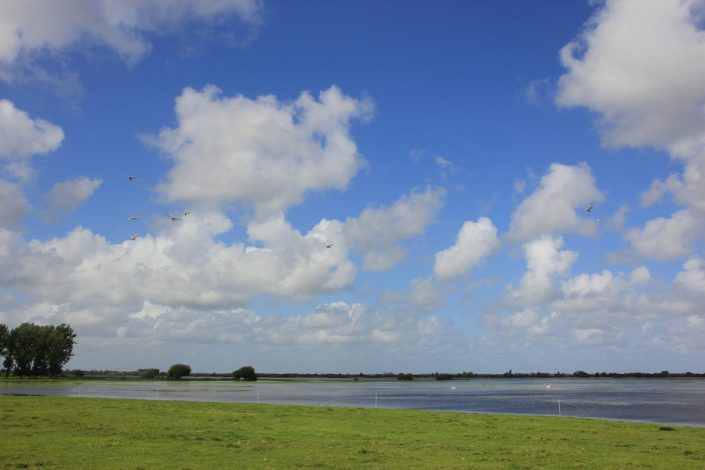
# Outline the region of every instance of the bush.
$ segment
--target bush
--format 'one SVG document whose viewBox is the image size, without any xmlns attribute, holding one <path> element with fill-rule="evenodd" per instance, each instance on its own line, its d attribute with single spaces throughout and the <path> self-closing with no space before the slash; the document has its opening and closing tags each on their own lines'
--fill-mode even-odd
<svg viewBox="0 0 705 470">
<path fill-rule="evenodd" d="M 409 373 L 407 374 L 403 373 L 399 373 L 397 377 L 397 380 L 404 381 L 411 381 L 414 379 L 413 374 Z"/>
<path fill-rule="evenodd" d="M 178 363 L 173 365 L 169 369 L 167 374 L 169 379 L 173 379 L 177 380 L 184 376 L 187 376 L 191 374 L 191 367 L 188 365 Z"/>
<path fill-rule="evenodd" d="M 237 370 L 232 373 L 234 380 L 238 380 L 242 379 L 246 381 L 257 381 L 257 375 L 254 368 L 251 366 L 244 366 Z"/>
<path fill-rule="evenodd" d="M 152 379 L 158 376 L 160 372 L 158 368 L 148 368 L 144 369 L 140 369 L 137 371 L 139 376 L 142 378 L 148 379 Z M 190 374 L 190 370 L 189 368 L 189 372 Z"/>
<path fill-rule="evenodd" d="M 452 374 L 444 373 L 440 373 L 435 375 L 435 379 L 438 380 L 453 380 L 454 376 Z"/>
</svg>

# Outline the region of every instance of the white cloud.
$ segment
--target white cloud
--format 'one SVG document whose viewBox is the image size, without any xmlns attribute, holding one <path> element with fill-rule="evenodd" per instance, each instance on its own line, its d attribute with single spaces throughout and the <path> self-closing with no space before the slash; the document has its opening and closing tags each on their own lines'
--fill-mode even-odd
<svg viewBox="0 0 705 470">
<path fill-rule="evenodd" d="M 5 100 L 0 100 L 0 159 L 16 159 L 22 157 L 26 157 L 36 154 L 43 154 L 54 150 L 59 147 L 64 138 L 63 130 L 58 126 L 39 118 L 32 119 L 23 111 L 16 108 L 12 102 Z"/>
<path fill-rule="evenodd" d="M 630 276 L 630 282 L 633 284 L 642 284 L 648 282 L 652 280 L 650 270 L 644 266 L 636 267 L 632 272 Z"/>
<path fill-rule="evenodd" d="M 684 292 L 691 296 L 705 300 L 705 261 L 701 258 L 695 257 L 691 257 L 684 263 L 683 270 L 679 272 L 675 280 L 675 285 Z"/>
<path fill-rule="evenodd" d="M 506 294 L 506 299 L 512 305 L 523 305 L 528 306 L 540 304 L 549 300 L 555 293 L 554 282 L 556 277 L 566 274 L 578 255 L 575 251 L 560 250 L 563 244 L 562 237 L 553 238 L 544 236 L 523 245 L 524 255 L 527 261 L 527 271 L 520 281 L 518 290 L 509 285 Z"/>
<path fill-rule="evenodd" d="M 481 216 L 477 222 L 467 221 L 458 233 L 455 244 L 447 249 L 437 252 L 435 257 L 434 272 L 439 279 L 447 279 L 461 276 L 466 273 L 473 267 L 496 251 L 500 244 L 497 234 L 497 230 L 490 219 Z"/>
<path fill-rule="evenodd" d="M 78 0 L 64 0 L 60 2 L 48 2 L 40 0 L 1 0 L 0 5 L 0 64 L 10 65 L 23 58 L 30 58 L 34 55 L 45 52 L 56 54 L 82 43 L 94 44 L 107 47 L 113 50 L 127 62 L 134 63 L 146 54 L 151 46 L 144 33 L 158 33 L 197 19 L 212 21 L 234 16 L 254 25 L 260 23 L 261 5 L 258 0 L 184 0 L 176 2 L 165 0 L 119 1 L 101 0 L 86 1 Z"/>
<path fill-rule="evenodd" d="M 404 257 L 406 253 L 400 242 L 408 238 L 422 234 L 426 228 L 435 218 L 442 205 L 445 190 L 441 188 L 436 189 L 428 188 L 423 192 L 415 191 L 401 197 L 392 205 L 387 207 L 366 207 L 359 216 L 346 220 L 343 235 L 352 248 L 364 253 L 363 267 L 368 270 L 377 271 L 389 269 Z"/>
<path fill-rule="evenodd" d="M 683 176 L 671 175 L 666 180 L 655 180 L 641 198 L 642 205 L 649 206 L 660 200 L 666 193 L 672 193 L 678 203 L 688 209 L 674 213 L 669 219 L 659 218 L 648 222 L 643 229 L 630 231 L 626 238 L 633 244 L 636 256 L 668 259 L 689 255 L 694 235 L 687 230 L 700 229 L 705 215 L 705 86 L 705 32 L 701 27 L 703 0 L 667 0 L 647 2 L 636 0 L 611 1 L 605 3 L 587 25 L 581 37 L 565 46 L 561 52 L 561 61 L 568 71 L 560 78 L 557 103 L 562 106 L 585 106 L 599 114 L 599 129 L 605 144 L 610 147 L 647 146 L 668 150 L 673 158 L 685 160 Z"/>
<path fill-rule="evenodd" d="M 593 201 L 603 201 L 603 195 L 596 187 L 590 168 L 584 163 L 574 166 L 552 163 L 549 168 L 547 174 L 542 177 L 538 188 L 523 200 L 512 215 L 510 229 L 506 236 L 510 239 L 520 241 L 529 240 L 541 235 L 552 235 L 558 232 L 574 232 L 583 235 L 596 235 L 597 227 L 595 220 L 580 217 L 585 206 Z"/>
<path fill-rule="evenodd" d="M 59 182 L 54 185 L 51 190 L 49 195 L 51 208 L 53 213 L 68 214 L 74 210 L 84 201 L 89 198 L 102 183 L 102 179 L 98 178 L 93 179 L 85 177 L 79 177 L 74 180 Z"/>
<path fill-rule="evenodd" d="M 702 237 L 703 229 L 703 223 L 688 210 L 684 209 L 675 213 L 669 218 L 655 218 L 646 223 L 644 229 L 632 229 L 627 231 L 625 237 L 633 246 L 634 254 L 640 258 L 660 260 L 668 260 L 686 256 L 691 252 L 694 241 Z"/>
<path fill-rule="evenodd" d="M 0 227 L 7 228 L 14 228 L 20 223 L 26 214 L 30 211 L 31 207 L 23 195 L 22 188 L 17 184 L 8 181 L 0 180 L 0 201 L 3 201 L 0 205 Z"/>
<path fill-rule="evenodd" d="M 248 246 L 238 243 L 227 245 L 216 241 L 216 237 L 232 229 L 231 221 L 219 213 L 193 214 L 178 224 L 172 224 L 160 234 L 144 236 L 136 240 L 113 244 L 83 228 L 77 228 L 65 237 L 45 241 L 33 240 L 25 243 L 18 234 L 3 233 L 0 249 L 0 263 L 4 266 L 2 285 L 25 293 L 30 302 L 43 302 L 57 306 L 66 305 L 77 311 L 84 309 L 99 315 L 119 315 L 144 302 L 172 307 L 213 308 L 242 305 L 248 300 L 263 294 L 290 299 L 305 299 L 318 294 L 332 293 L 349 286 L 354 279 L 356 271 L 353 263 L 347 259 L 345 250 L 328 250 L 316 239 L 323 228 L 319 225 L 306 235 L 301 235 L 282 220 L 272 220 L 251 226 L 248 231 L 258 244 Z M 99 321 L 111 321 L 110 317 Z"/>
<path fill-rule="evenodd" d="M 609 0 L 587 24 L 585 30 L 577 40 L 566 45 L 561 52 L 561 61 L 567 71 L 559 80 L 557 103 L 562 106 L 585 106 L 600 114 L 599 128 L 607 145 L 616 147 L 627 146 L 651 146 L 668 149 L 677 154 L 691 153 L 694 147 L 700 147 L 704 143 L 705 115 L 702 108 L 705 96 L 705 33 L 698 29 L 699 17 L 695 9 L 702 6 L 701 0 L 662 0 L 645 2 L 641 0 Z"/>
<path fill-rule="evenodd" d="M 259 216 L 265 217 L 279 213 L 300 202 L 308 191 L 345 188 L 364 163 L 349 133 L 351 119 L 368 117 L 372 108 L 371 102 L 347 97 L 335 86 L 321 92 L 317 100 L 305 91 L 292 103 L 281 103 L 272 95 L 250 99 L 243 96 L 222 97 L 217 87 L 209 86 L 200 91 L 186 88 L 176 100 L 177 128 L 163 130 L 151 141 L 172 158 L 175 164 L 169 172 L 167 181 L 158 188 L 170 200 L 215 203 L 239 202 L 253 207 Z"/>
</svg>

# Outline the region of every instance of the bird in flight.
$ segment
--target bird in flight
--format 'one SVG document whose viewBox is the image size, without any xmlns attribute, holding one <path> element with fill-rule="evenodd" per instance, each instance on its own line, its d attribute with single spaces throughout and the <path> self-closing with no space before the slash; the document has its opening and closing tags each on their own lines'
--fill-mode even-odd
<svg viewBox="0 0 705 470">
<path fill-rule="evenodd" d="M 184 216 L 187 216 L 193 212 L 192 210 L 187 210 L 189 211 L 184 212 Z"/>
<path fill-rule="evenodd" d="M 328 248 L 332 248 L 334 245 L 334 243 L 324 243 L 325 247 Z"/>
<path fill-rule="evenodd" d="M 176 217 L 176 216 L 169 215 L 170 219 L 173 221 L 180 221 L 181 219 L 180 217 Z"/>
<path fill-rule="evenodd" d="M 131 176 L 128 176 L 129 181 L 132 181 L 136 179 L 138 177 L 134 176 L 130 175 Z"/>
<path fill-rule="evenodd" d="M 137 234 L 135 234 L 129 237 L 129 239 L 133 241 L 138 240 L 136 239 L 140 236 Z"/>
<path fill-rule="evenodd" d="M 130 221 L 138 220 L 138 217 L 134 216 L 129 216 L 127 220 Z"/>
<path fill-rule="evenodd" d="M 589 206 L 587 206 L 584 210 L 587 212 L 591 212 L 593 208 L 594 203 L 590 203 Z"/>
</svg>

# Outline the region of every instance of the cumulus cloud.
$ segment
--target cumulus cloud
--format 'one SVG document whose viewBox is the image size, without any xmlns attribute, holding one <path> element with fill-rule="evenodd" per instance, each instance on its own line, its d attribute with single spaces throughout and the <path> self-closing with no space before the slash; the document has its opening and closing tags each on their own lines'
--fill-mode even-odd
<svg viewBox="0 0 705 470">
<path fill-rule="evenodd" d="M 176 100 L 177 127 L 165 129 L 149 140 L 175 161 L 165 181 L 158 189 L 170 201 L 181 200 L 214 204 L 238 202 L 254 208 L 257 216 L 266 217 L 285 211 L 290 206 L 301 202 L 306 192 L 329 189 L 344 189 L 364 163 L 349 132 L 351 119 L 368 117 L 372 108 L 371 102 L 347 97 L 335 85 L 321 92 L 316 99 L 306 91 L 291 103 L 281 102 L 271 95 L 251 99 L 243 96 L 225 97 L 212 85 L 199 91 L 187 87 Z"/>
<path fill-rule="evenodd" d="M 466 221 L 458 234 L 454 245 L 437 253 L 435 257 L 434 272 L 439 279 L 446 279 L 459 277 L 468 272 L 471 268 L 496 251 L 500 244 L 496 228 L 490 219 L 482 217 L 476 222 Z"/>
<path fill-rule="evenodd" d="M 257 25 L 261 19 L 261 3 L 257 0 L 188 0 L 176 2 L 161 0 L 123 1 L 97 0 L 93 1 L 67 0 L 60 2 L 47 2 L 40 0 L 26 0 L 21 2 L 1 0 L 0 9 L 3 13 L 0 19 L 0 65 L 4 64 L 6 69 L 20 59 L 29 59 L 40 53 L 57 54 L 80 43 L 85 43 L 105 46 L 115 51 L 121 58 L 130 63 L 136 62 L 148 52 L 151 46 L 144 33 L 158 33 L 196 19 L 211 21 L 235 16 L 252 25 Z"/>
<path fill-rule="evenodd" d="M 408 195 L 403 196 L 390 206 L 384 207 L 366 207 L 358 217 L 347 219 L 345 223 L 344 236 L 352 248 L 364 253 L 363 268 L 372 271 L 379 271 L 389 269 L 404 257 L 406 252 L 400 242 L 411 237 L 422 234 L 430 223 L 434 220 L 442 205 L 445 190 L 441 188 L 428 188 L 424 191 L 413 191 Z"/>
<path fill-rule="evenodd" d="M 637 0 L 609 1 L 604 3 L 579 37 L 561 50 L 561 60 L 567 71 L 560 79 L 557 103 L 561 106 L 584 106 L 598 113 L 598 128 L 606 145 L 611 147 L 648 146 L 667 150 L 673 158 L 685 161 L 683 174 L 656 180 L 642 196 L 642 205 L 650 206 L 670 192 L 679 204 L 686 206 L 689 212 L 678 211 L 669 219 L 659 218 L 648 222 L 644 228 L 631 230 L 627 236 L 638 255 L 666 259 L 688 255 L 692 236 L 685 233 L 686 225 L 692 227 L 695 219 L 705 220 L 705 86 L 705 31 L 701 29 L 703 5 L 702 0 L 667 0 L 655 2 L 644 2 Z M 666 244 L 663 251 L 657 249 L 655 243 L 668 241 L 664 238 L 669 233 L 676 238 Z"/>
<path fill-rule="evenodd" d="M 705 33 L 699 29 L 699 19 L 696 8 L 703 5 L 700 0 L 668 0 L 649 2 L 638 0 L 610 0 L 605 3 L 587 25 L 581 36 L 561 49 L 561 61 L 567 72 L 559 79 L 557 101 L 560 106 L 585 106 L 600 114 L 599 128 L 607 145 L 615 147 L 628 146 L 651 146 L 668 149 L 677 154 L 686 153 L 703 144 L 705 89 L 702 85 L 705 81 Z"/>
<path fill-rule="evenodd" d="M 561 249 L 564 240 L 560 237 L 555 238 L 544 236 L 538 239 L 525 243 L 523 249 L 527 264 L 527 271 L 520 281 L 518 289 L 514 289 L 511 285 L 507 288 L 506 299 L 512 305 L 535 305 L 548 301 L 554 294 L 556 277 L 566 274 L 572 264 L 579 255 L 575 252 Z"/>
<path fill-rule="evenodd" d="M 40 118 L 32 118 L 24 111 L 19 109 L 11 102 L 7 100 L 0 100 L 0 172 L 8 176 L 11 181 L 4 179 L 0 179 L 0 199 L 3 203 L 0 207 L 0 227 L 9 228 L 17 227 L 26 214 L 32 209 L 24 194 L 24 185 L 31 179 L 33 172 L 33 168 L 29 156 L 51 152 L 60 146 L 64 138 L 64 133 L 62 128 Z"/>
<path fill-rule="evenodd" d="M 642 266 L 635 268 L 632 272 L 630 276 L 630 282 L 633 284 L 640 284 L 648 282 L 652 280 L 650 271 L 646 266 Z"/>
<path fill-rule="evenodd" d="M 674 283 L 675 289 L 655 289 L 648 268 L 641 266 L 626 274 L 604 270 L 598 273 L 584 273 L 562 279 L 560 287 L 552 290 L 552 295 L 536 299 L 531 305 L 507 303 L 507 310 L 502 314 L 487 312 L 484 318 L 485 323 L 497 326 L 486 340 L 509 342 L 529 352 L 541 347 L 549 347 L 555 352 L 569 348 L 576 356 L 580 351 L 576 345 L 591 354 L 603 352 L 606 347 L 614 351 L 631 349 L 636 345 L 653 349 L 655 344 L 662 344 L 665 350 L 695 351 L 701 348 L 698 338 L 701 334 L 705 301 L 702 288 L 703 270 L 699 259 L 693 258 L 687 262 Z M 664 342 L 664 337 L 669 337 L 668 343 Z M 682 292 L 689 292 L 685 298 Z"/>
<path fill-rule="evenodd" d="M 98 178 L 93 179 L 85 177 L 80 177 L 73 180 L 60 182 L 56 183 L 52 188 L 49 195 L 51 209 L 53 216 L 71 213 L 82 203 L 91 196 L 102 183 L 102 179 Z"/>
<path fill-rule="evenodd" d="M 692 297 L 698 298 L 705 301 L 705 260 L 698 257 L 691 257 L 684 263 L 682 271 L 679 272 L 675 280 L 675 285 L 682 291 Z M 703 320 L 705 320 L 705 315 L 703 315 Z"/>
<path fill-rule="evenodd" d="M 595 221 L 589 218 L 580 217 L 585 206 L 592 201 L 603 201 L 603 195 L 596 186 L 590 168 L 584 163 L 574 166 L 552 163 L 546 175 L 541 178 L 538 188 L 521 202 L 511 217 L 510 229 L 506 236 L 511 240 L 520 241 L 530 240 L 541 235 L 550 235 L 563 232 L 572 232 L 584 235 L 595 235 L 597 231 L 597 226 Z"/>
<path fill-rule="evenodd" d="M 147 301 L 157 305 L 211 308 L 240 305 L 258 295 L 267 294 L 281 298 L 298 299 L 337 291 L 350 285 L 355 277 L 355 267 L 342 250 L 327 250 L 317 241 L 316 233 L 323 228 L 317 227 L 305 235 L 300 234 L 283 221 L 273 220 L 250 228 L 251 236 L 258 239 L 256 244 L 249 245 L 234 243 L 229 245 L 216 241 L 216 237 L 232 229 L 231 221 L 219 213 L 194 214 L 156 235 L 146 235 L 136 240 L 112 244 L 102 237 L 82 228 L 75 229 L 65 237 L 44 241 L 34 240 L 26 242 L 17 234 L 5 232 L 0 240 L 0 261 L 4 267 L 0 280 L 4 286 L 21 291 L 33 302 L 45 302 L 52 305 L 69 305 L 77 310 L 85 309 L 112 315 L 109 306 L 116 307 L 115 314 L 121 315 L 133 305 Z"/>
<path fill-rule="evenodd" d="M 625 238 L 632 244 L 634 253 L 638 258 L 661 260 L 667 260 L 687 256 L 692 250 L 693 244 L 698 238 L 702 238 L 701 234 L 705 228 L 701 220 L 694 216 L 688 209 L 678 211 L 668 218 L 661 217 L 650 220 L 643 229 L 632 229 L 627 231 Z"/>
<path fill-rule="evenodd" d="M 26 214 L 30 211 L 31 207 L 24 195 L 21 188 L 18 184 L 8 181 L 0 180 L 0 201 L 3 201 L 0 205 L 0 227 L 7 228 L 15 228 L 23 219 Z"/>
<path fill-rule="evenodd" d="M 64 139 L 64 133 L 62 128 L 40 118 L 30 118 L 26 112 L 16 108 L 14 104 L 7 100 L 0 100 L 0 159 L 12 160 L 37 154 L 45 154 L 58 148 Z"/>
</svg>

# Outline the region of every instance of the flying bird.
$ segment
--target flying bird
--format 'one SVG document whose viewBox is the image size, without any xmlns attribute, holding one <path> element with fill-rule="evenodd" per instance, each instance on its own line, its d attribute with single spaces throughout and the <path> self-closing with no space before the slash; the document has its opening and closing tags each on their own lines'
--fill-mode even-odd
<svg viewBox="0 0 705 470">
<path fill-rule="evenodd" d="M 187 210 L 189 211 L 184 212 L 184 217 L 187 216 L 193 212 L 192 210 Z"/>
<path fill-rule="evenodd" d="M 325 247 L 328 248 L 332 248 L 334 245 L 334 243 L 324 243 Z"/>
<path fill-rule="evenodd" d="M 170 219 L 173 221 L 180 221 L 181 219 L 180 217 L 176 217 L 176 216 L 169 215 Z"/>
<path fill-rule="evenodd" d="M 584 210 L 587 212 L 591 212 L 593 208 L 594 203 L 590 203 L 589 206 L 587 206 Z"/>
<path fill-rule="evenodd" d="M 138 177 L 134 176 L 130 175 L 131 176 L 128 176 L 129 181 L 132 181 L 136 179 Z"/>
<path fill-rule="evenodd" d="M 127 220 L 130 221 L 138 220 L 138 217 L 134 216 L 129 216 Z"/>
<path fill-rule="evenodd" d="M 140 236 L 137 234 L 135 234 L 129 237 L 129 239 L 133 241 L 138 240 L 136 239 Z"/>
</svg>

